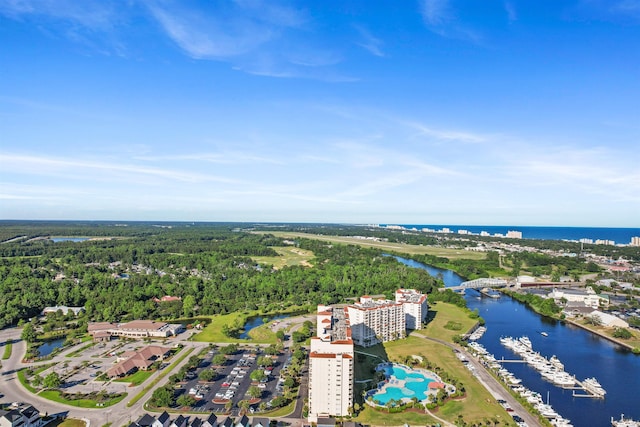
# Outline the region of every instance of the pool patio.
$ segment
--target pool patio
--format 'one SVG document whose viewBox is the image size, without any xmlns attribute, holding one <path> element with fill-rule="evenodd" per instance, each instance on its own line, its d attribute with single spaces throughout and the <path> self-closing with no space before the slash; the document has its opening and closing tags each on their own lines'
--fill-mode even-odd
<svg viewBox="0 0 640 427">
<path fill-rule="evenodd" d="M 424 404 L 428 402 L 430 396 L 436 395 L 440 389 L 444 389 L 449 394 L 455 393 L 456 389 L 455 386 L 444 383 L 438 375 L 431 371 L 423 369 L 414 369 L 404 365 L 388 362 L 377 365 L 376 371 L 384 371 L 386 377 L 385 381 L 379 383 L 376 389 L 369 390 L 365 396 L 365 402 L 371 406 L 385 407 L 390 400 L 397 402 L 406 403 L 412 402 L 415 397 L 419 402 Z"/>
</svg>

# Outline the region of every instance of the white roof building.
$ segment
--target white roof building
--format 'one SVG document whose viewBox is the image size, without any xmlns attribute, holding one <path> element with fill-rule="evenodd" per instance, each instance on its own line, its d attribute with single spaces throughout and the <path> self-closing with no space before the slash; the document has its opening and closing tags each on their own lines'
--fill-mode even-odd
<svg viewBox="0 0 640 427">
<path fill-rule="evenodd" d="M 594 310 L 590 315 L 592 316 L 596 316 L 601 320 L 602 326 L 609 327 L 620 327 L 625 328 L 629 327 L 629 323 L 624 320 L 610 314 L 602 312 L 598 310 Z"/>
</svg>

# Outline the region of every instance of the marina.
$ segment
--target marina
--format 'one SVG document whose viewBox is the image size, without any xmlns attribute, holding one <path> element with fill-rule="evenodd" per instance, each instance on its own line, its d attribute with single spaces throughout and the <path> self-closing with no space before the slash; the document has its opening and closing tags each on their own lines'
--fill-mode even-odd
<svg viewBox="0 0 640 427">
<path fill-rule="evenodd" d="M 554 355 L 549 359 L 541 355 L 533 350 L 530 339 L 524 336 L 517 339 L 510 337 L 500 337 L 501 344 L 520 356 L 529 365 L 539 372 L 543 379 L 554 384 L 559 387 L 573 390 L 573 397 L 605 398 L 606 392 L 596 378 L 592 377 L 581 381 L 577 380 L 575 376 L 570 374 L 564 370 L 564 364 Z M 586 394 L 579 394 L 574 391 L 579 390 L 586 392 Z"/>
<path fill-rule="evenodd" d="M 543 417 L 549 420 L 552 425 L 558 427 L 574 427 L 570 420 L 560 415 L 549 403 L 549 392 L 545 403 L 540 393 L 532 390 L 522 385 L 522 380 L 518 378 L 511 372 L 505 368 L 499 363 L 503 361 L 496 360 L 495 356 L 487 351 L 485 347 L 476 342 L 470 342 L 469 345 L 471 351 L 480 361 L 484 365 L 494 373 L 508 388 L 532 405 L 535 410 Z M 499 401 L 500 404 L 504 406 L 507 411 L 510 409 L 503 403 Z M 518 424 L 523 426 L 523 423 Z"/>
<path fill-rule="evenodd" d="M 465 297 L 469 310 L 476 310 L 485 321 L 487 332 L 477 341 L 499 360 L 514 360 L 513 353 L 500 344 L 499 338 L 503 336 L 516 336 L 527 335 L 536 350 L 543 354 L 556 355 L 570 372 L 578 378 L 597 377 L 599 382 L 607 392 L 606 399 L 582 398 L 572 395 L 581 391 L 552 386 L 525 362 L 503 364 L 518 378 L 522 380 L 521 385 L 548 395 L 553 407 L 577 427 L 604 426 L 611 425 L 611 416 L 618 418 L 621 413 L 625 413 L 625 419 L 640 419 L 640 407 L 637 403 L 637 394 L 629 391 L 637 389 L 637 375 L 628 374 L 640 372 L 640 357 L 618 345 L 570 324 L 539 315 L 525 305 L 509 297 L 485 298 L 476 290 L 469 290 Z M 413 260 L 397 257 L 399 261 L 410 266 L 427 270 L 433 277 L 441 277 L 447 286 L 457 286 L 466 280 L 451 271 L 425 265 Z M 541 331 L 547 332 L 548 336 L 541 335 Z"/>
</svg>

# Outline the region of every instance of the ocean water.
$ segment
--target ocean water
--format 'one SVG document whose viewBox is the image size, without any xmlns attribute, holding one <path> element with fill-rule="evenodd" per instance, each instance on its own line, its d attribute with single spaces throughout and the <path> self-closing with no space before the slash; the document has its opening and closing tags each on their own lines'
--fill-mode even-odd
<svg viewBox="0 0 640 427">
<path fill-rule="evenodd" d="M 584 238 L 596 240 L 611 240 L 618 244 L 629 244 L 633 236 L 640 236 L 640 228 L 615 228 L 593 227 L 547 227 L 525 226 L 488 226 L 454 225 L 442 225 L 396 224 L 380 224 L 381 226 L 390 225 L 399 225 L 409 229 L 414 228 L 420 230 L 424 228 L 439 230 L 446 227 L 455 233 L 459 230 L 467 230 L 471 232 L 479 234 L 481 231 L 485 231 L 492 235 L 498 233 L 505 234 L 510 230 L 521 231 L 524 239 L 565 240 L 579 240 Z"/>
</svg>

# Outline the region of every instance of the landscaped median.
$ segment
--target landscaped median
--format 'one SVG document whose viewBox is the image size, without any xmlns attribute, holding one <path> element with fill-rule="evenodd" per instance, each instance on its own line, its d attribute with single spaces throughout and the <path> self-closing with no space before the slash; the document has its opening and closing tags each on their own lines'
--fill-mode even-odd
<svg viewBox="0 0 640 427">
<path fill-rule="evenodd" d="M 150 390 L 162 379 L 167 375 L 195 349 L 189 348 L 175 361 L 146 386 L 144 387 L 142 391 L 135 396 L 127 403 L 127 407 L 131 407 L 136 403 Z"/>
<path fill-rule="evenodd" d="M 4 350 L 2 358 L 2 360 L 6 360 L 10 358 L 12 353 L 12 341 L 6 341 L 4 347 L 5 347 Z"/>
</svg>

